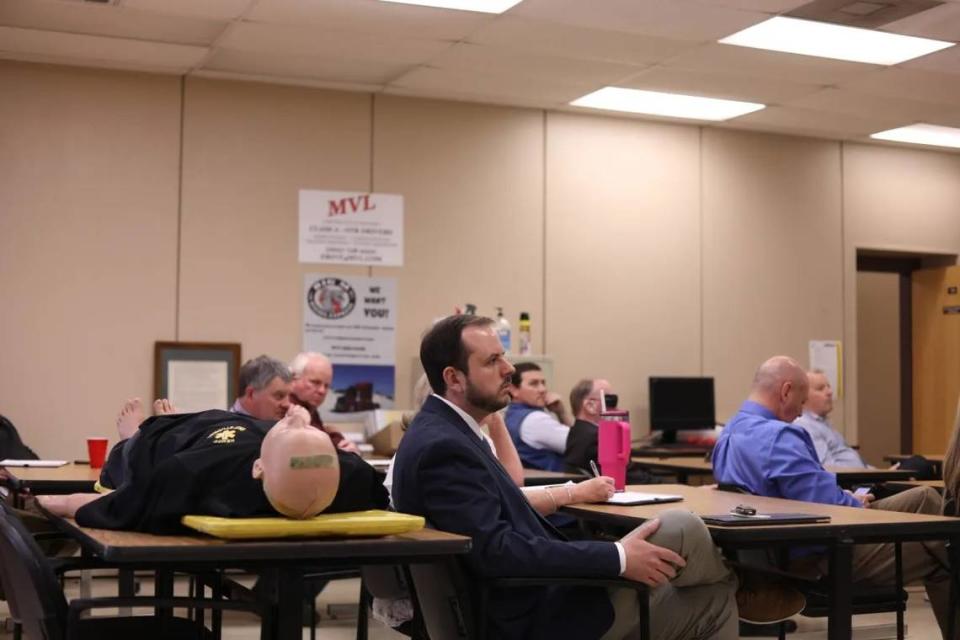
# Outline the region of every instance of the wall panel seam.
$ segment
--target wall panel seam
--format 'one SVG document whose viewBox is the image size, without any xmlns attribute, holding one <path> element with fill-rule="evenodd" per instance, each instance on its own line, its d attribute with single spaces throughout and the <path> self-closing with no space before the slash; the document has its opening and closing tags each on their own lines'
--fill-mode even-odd
<svg viewBox="0 0 960 640">
<path fill-rule="evenodd" d="M 175 272 L 174 337 L 176 341 L 180 341 L 181 278 L 182 274 L 182 256 L 183 226 L 182 222 L 183 200 L 184 163 L 185 117 L 185 104 L 186 76 L 180 76 L 180 93 L 178 164 L 177 189 L 177 215 Z"/>
</svg>

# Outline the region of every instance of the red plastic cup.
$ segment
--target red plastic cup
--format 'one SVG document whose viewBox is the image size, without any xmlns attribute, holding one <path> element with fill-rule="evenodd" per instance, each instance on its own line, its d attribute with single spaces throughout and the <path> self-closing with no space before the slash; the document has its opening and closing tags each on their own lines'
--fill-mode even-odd
<svg viewBox="0 0 960 640">
<path fill-rule="evenodd" d="M 87 441 L 88 453 L 91 468 L 102 468 L 105 462 L 107 451 L 108 439 L 99 437 L 88 437 Z"/>
</svg>

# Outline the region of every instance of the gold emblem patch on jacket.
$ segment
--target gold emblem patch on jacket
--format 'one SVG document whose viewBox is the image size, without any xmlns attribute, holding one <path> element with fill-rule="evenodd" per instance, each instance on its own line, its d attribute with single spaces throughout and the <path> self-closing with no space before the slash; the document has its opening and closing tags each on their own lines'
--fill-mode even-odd
<svg viewBox="0 0 960 640">
<path fill-rule="evenodd" d="M 230 444 L 234 443 L 238 432 L 246 431 L 246 428 L 242 426 L 228 426 L 219 428 L 207 437 L 217 444 Z"/>
</svg>

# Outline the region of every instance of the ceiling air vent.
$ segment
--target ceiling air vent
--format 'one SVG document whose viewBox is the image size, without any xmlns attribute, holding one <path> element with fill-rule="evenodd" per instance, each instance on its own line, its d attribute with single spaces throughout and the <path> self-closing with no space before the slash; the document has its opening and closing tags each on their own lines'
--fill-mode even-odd
<svg viewBox="0 0 960 640">
<path fill-rule="evenodd" d="M 791 17 L 869 29 L 876 28 L 944 4 L 938 0 L 816 0 L 785 14 Z"/>
</svg>

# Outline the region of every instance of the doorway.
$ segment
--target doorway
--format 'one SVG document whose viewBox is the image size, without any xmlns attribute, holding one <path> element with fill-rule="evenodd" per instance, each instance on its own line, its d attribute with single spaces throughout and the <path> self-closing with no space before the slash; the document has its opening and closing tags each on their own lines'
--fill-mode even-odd
<svg viewBox="0 0 960 640">
<path fill-rule="evenodd" d="M 884 465 L 883 456 L 892 453 L 933 453 L 939 450 L 927 451 L 918 437 L 922 434 L 915 428 L 918 405 L 930 404 L 926 398 L 916 398 L 915 354 L 916 302 L 914 295 L 916 272 L 955 263 L 956 256 L 907 253 L 857 249 L 857 310 L 858 430 L 861 455 L 867 462 L 876 466 Z"/>
</svg>

